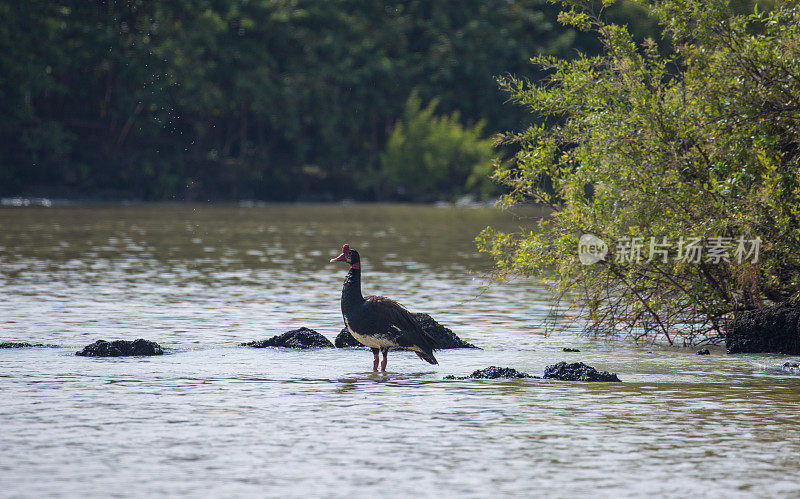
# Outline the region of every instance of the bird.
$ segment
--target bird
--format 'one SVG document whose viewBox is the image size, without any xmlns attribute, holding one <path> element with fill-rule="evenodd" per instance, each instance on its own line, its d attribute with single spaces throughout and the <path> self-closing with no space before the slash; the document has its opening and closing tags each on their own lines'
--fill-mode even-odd
<svg viewBox="0 0 800 499">
<path fill-rule="evenodd" d="M 394 300 L 380 296 L 363 297 L 361 289 L 361 265 L 359 253 L 347 244 L 343 244 L 341 255 L 330 260 L 331 263 L 342 262 L 349 264 L 350 268 L 343 285 L 341 301 L 341 307 L 345 325 L 347 329 L 356 341 L 371 349 L 374 357 L 373 364 L 373 371 L 378 371 L 379 351 L 384 355 L 380 367 L 382 372 L 386 371 L 388 351 L 395 349 L 413 350 L 422 360 L 434 365 L 439 365 L 432 352 L 438 347 L 435 340 L 425 332 L 409 311 Z"/>
</svg>

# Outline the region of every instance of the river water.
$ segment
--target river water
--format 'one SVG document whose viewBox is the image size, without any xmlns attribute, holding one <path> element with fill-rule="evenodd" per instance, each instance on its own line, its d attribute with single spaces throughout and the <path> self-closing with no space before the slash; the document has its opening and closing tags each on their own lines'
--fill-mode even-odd
<svg viewBox="0 0 800 499">
<path fill-rule="evenodd" d="M 692 350 L 603 342 L 580 337 L 576 319 L 547 332 L 548 295 L 535 279 L 487 286 L 488 260 L 474 250 L 473 236 L 486 225 L 508 230 L 531 225 L 539 215 L 533 210 L 504 215 L 492 209 L 367 205 L 294 205 L 244 208 L 167 206 L 26 208 L 0 209 L 0 340 L 55 344 L 58 348 L 0 349 L 0 497 L 199 497 L 528 496 L 798 497 L 800 481 L 800 378 L 773 369 L 791 358 L 765 355 L 726 356 L 720 349 L 701 357 Z M 333 339 L 342 326 L 339 299 L 346 266 L 327 263 L 346 241 L 362 255 L 364 293 L 390 296 L 414 311 L 426 312 L 483 350 L 437 351 L 440 366 L 429 366 L 409 352 L 391 352 L 387 374 L 371 373 L 372 353 L 358 349 L 298 351 L 242 348 L 236 345 L 306 325 Z M 446 380 L 442 377 L 500 364 L 541 376 L 545 366 L 562 360 L 583 362 L 618 374 L 623 383 L 581 383 L 535 380 Z M 169 353 L 160 357 L 96 359 L 73 356 L 77 349 L 98 339 L 133 339 L 141 337 L 159 342 Z M 580 353 L 563 353 L 562 347 L 579 347 Z"/>
</svg>

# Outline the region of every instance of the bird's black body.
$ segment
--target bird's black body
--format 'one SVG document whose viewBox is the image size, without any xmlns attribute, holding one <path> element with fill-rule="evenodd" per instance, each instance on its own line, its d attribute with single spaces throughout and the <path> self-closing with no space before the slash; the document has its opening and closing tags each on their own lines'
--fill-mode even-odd
<svg viewBox="0 0 800 499">
<path fill-rule="evenodd" d="M 364 298 L 361 291 L 361 278 L 360 259 L 358 253 L 345 245 L 341 256 L 331 261 L 345 261 L 351 265 L 343 286 L 341 304 L 344 321 L 348 330 L 359 343 L 371 348 L 375 356 L 374 369 L 377 369 L 378 351 L 382 351 L 384 355 L 382 369 L 385 370 L 386 356 L 390 349 L 405 349 L 414 351 L 422 359 L 432 364 L 439 364 L 432 353 L 437 343 L 421 327 L 407 310 L 395 301 L 379 296 L 371 296 Z"/>
</svg>

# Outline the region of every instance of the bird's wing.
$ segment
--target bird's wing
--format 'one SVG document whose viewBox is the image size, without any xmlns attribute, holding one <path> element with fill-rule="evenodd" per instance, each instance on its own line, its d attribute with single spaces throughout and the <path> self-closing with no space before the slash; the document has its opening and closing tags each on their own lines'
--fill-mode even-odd
<svg viewBox="0 0 800 499">
<path fill-rule="evenodd" d="M 370 311 L 384 320 L 387 328 L 393 328 L 397 329 L 399 345 L 407 347 L 416 346 L 423 347 L 429 349 L 436 349 L 438 346 L 435 340 L 427 333 L 422 328 L 410 312 L 401 305 L 393 300 L 379 296 L 368 296 L 365 305 Z"/>
</svg>

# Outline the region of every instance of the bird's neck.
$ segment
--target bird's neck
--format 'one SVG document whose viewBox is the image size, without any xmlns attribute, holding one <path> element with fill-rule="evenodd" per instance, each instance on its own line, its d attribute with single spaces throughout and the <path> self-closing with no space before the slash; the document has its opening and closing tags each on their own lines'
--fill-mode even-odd
<svg viewBox="0 0 800 499">
<path fill-rule="evenodd" d="M 342 292 L 342 306 L 343 310 L 352 306 L 361 304 L 365 301 L 362 295 L 361 288 L 361 269 L 352 267 L 351 268 L 346 277 Z"/>
</svg>

